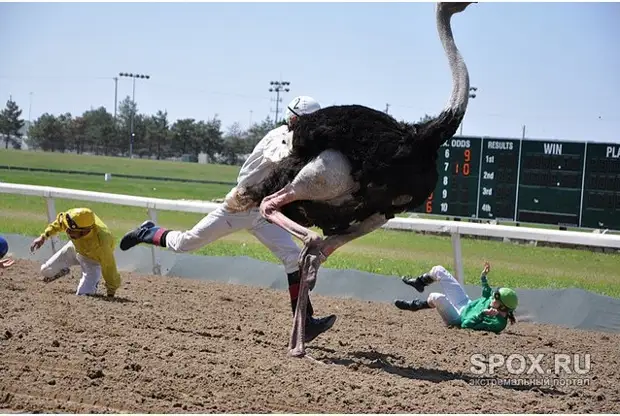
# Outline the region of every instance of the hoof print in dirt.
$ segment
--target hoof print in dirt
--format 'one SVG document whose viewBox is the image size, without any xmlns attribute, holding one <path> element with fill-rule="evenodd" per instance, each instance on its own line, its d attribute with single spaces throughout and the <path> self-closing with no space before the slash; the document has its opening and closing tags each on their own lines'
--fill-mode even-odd
<svg viewBox="0 0 620 416">
<path fill-rule="evenodd" d="M 128 370 L 137 371 L 135 372 L 141 371 L 142 367 L 140 364 L 134 363 L 132 363 L 127 365 L 123 368 L 126 370 Z"/>
<path fill-rule="evenodd" d="M 100 369 L 96 370 L 93 370 L 89 371 L 87 375 L 90 379 L 94 379 L 103 378 L 104 376 L 104 374 L 102 370 Z"/>
</svg>

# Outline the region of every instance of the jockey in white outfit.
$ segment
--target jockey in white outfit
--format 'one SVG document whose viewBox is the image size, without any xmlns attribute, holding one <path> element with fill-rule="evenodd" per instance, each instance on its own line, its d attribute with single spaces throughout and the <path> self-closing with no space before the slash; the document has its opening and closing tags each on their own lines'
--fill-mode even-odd
<svg viewBox="0 0 620 416">
<path fill-rule="evenodd" d="M 175 252 L 183 252 L 194 251 L 236 231 L 246 230 L 252 234 L 272 252 L 283 264 L 288 277 L 289 291 L 292 309 L 294 314 L 298 297 L 300 277 L 298 267 L 300 249 L 295 243 L 289 233 L 277 226 L 266 221 L 261 215 L 258 208 L 246 206 L 243 196 L 243 190 L 247 186 L 259 183 L 269 174 L 278 161 L 290 153 L 293 133 L 292 128 L 298 117 L 312 113 L 321 108 L 315 99 L 305 96 L 299 96 L 292 100 L 287 107 L 285 119 L 287 123 L 270 131 L 255 147 L 252 153 L 241 168 L 238 177 L 236 186 L 228 193 L 223 204 L 200 221 L 190 230 L 182 231 L 170 230 L 156 225 L 150 221 L 146 221 L 139 227 L 127 233 L 120 242 L 120 250 L 128 250 L 141 242 L 167 248 Z M 332 315 L 322 318 L 313 318 L 313 307 L 308 303 L 306 326 L 306 343 L 333 326 L 337 316 Z"/>
</svg>

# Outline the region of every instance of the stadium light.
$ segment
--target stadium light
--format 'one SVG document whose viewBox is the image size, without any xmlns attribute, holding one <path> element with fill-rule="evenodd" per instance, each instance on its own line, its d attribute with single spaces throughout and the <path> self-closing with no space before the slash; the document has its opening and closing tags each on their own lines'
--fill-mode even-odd
<svg viewBox="0 0 620 416">
<path fill-rule="evenodd" d="M 120 72 L 119 75 L 121 77 L 127 77 L 132 78 L 133 85 L 132 90 L 132 101 L 133 105 L 131 117 L 131 130 L 130 141 L 129 158 L 131 159 L 133 156 L 133 144 L 135 136 L 134 129 L 135 107 L 136 109 L 135 94 L 135 79 L 150 79 L 150 75 L 128 73 L 124 72 Z"/>
<path fill-rule="evenodd" d="M 286 81 L 270 81 L 270 85 L 273 86 L 269 88 L 269 92 L 276 92 L 276 100 L 275 98 L 276 103 L 275 116 L 274 125 L 277 125 L 279 109 L 279 104 L 281 101 L 280 92 L 288 92 L 291 90 L 287 87 L 290 86 L 290 82 Z"/>
<path fill-rule="evenodd" d="M 471 92 L 471 91 L 476 92 L 478 88 L 476 87 L 470 87 L 469 89 L 470 93 L 469 94 L 469 98 L 474 99 L 476 98 L 476 94 Z M 462 137 L 463 133 L 463 120 L 461 121 L 460 130 L 460 134 Z"/>
</svg>

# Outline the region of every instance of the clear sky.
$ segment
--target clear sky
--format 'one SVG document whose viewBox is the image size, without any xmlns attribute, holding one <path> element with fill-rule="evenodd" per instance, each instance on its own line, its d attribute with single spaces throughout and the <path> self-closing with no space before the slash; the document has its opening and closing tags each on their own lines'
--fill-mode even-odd
<svg viewBox="0 0 620 416">
<path fill-rule="evenodd" d="M 296 95 L 313 95 L 324 106 L 335 104 L 360 104 L 382 110 L 390 103 L 389 112 L 397 118 L 415 122 L 426 113 L 437 114 L 447 102 L 451 88 L 450 72 L 436 32 L 433 3 L 29 3 L 0 3 L 0 107 L 11 95 L 24 110 L 23 117 L 35 119 L 44 112 L 80 114 L 91 107 L 103 106 L 114 112 L 114 77 L 120 72 L 148 73 L 152 79 L 136 81 L 136 99 L 139 111 L 154 114 L 158 109 L 167 110 L 171 121 L 181 118 L 209 119 L 217 113 L 226 127 L 237 120 L 246 128 L 250 120 L 259 121 L 275 110 L 274 94 L 268 92 L 270 80 L 289 80 L 291 91 L 283 95 L 282 107 Z M 452 19 L 456 42 L 468 65 L 472 86 L 478 87 L 477 97 L 470 102 L 463 129 L 463 134 L 518 138 L 525 123 L 527 138 L 620 142 L 620 3 L 485 3 L 473 4 Z M 121 78 L 118 83 L 119 100 L 131 93 L 131 79 Z"/>
</svg>

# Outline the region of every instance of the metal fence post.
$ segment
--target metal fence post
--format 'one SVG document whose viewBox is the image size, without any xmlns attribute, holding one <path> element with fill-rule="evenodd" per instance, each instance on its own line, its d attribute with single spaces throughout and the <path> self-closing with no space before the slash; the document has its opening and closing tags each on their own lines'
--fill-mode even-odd
<svg viewBox="0 0 620 416">
<path fill-rule="evenodd" d="M 462 255 L 460 236 L 458 231 L 451 233 L 452 246 L 453 250 L 454 260 L 454 268 L 456 275 L 457 280 L 463 285 L 464 283 L 464 273 Z"/>
<path fill-rule="evenodd" d="M 55 201 L 53 197 L 47 196 L 49 197 L 45 197 L 47 206 L 47 214 L 48 222 L 51 223 L 55 221 L 56 217 Z M 57 250 L 60 246 L 60 241 L 57 236 L 52 236 L 50 240 L 52 251 L 55 254 Z"/>
<path fill-rule="evenodd" d="M 153 273 L 155 275 L 161 275 L 161 266 L 160 259 L 155 246 L 151 246 Z M 151 220 L 153 223 L 157 224 L 157 212 L 155 208 L 148 208 L 148 212 Z"/>
</svg>

